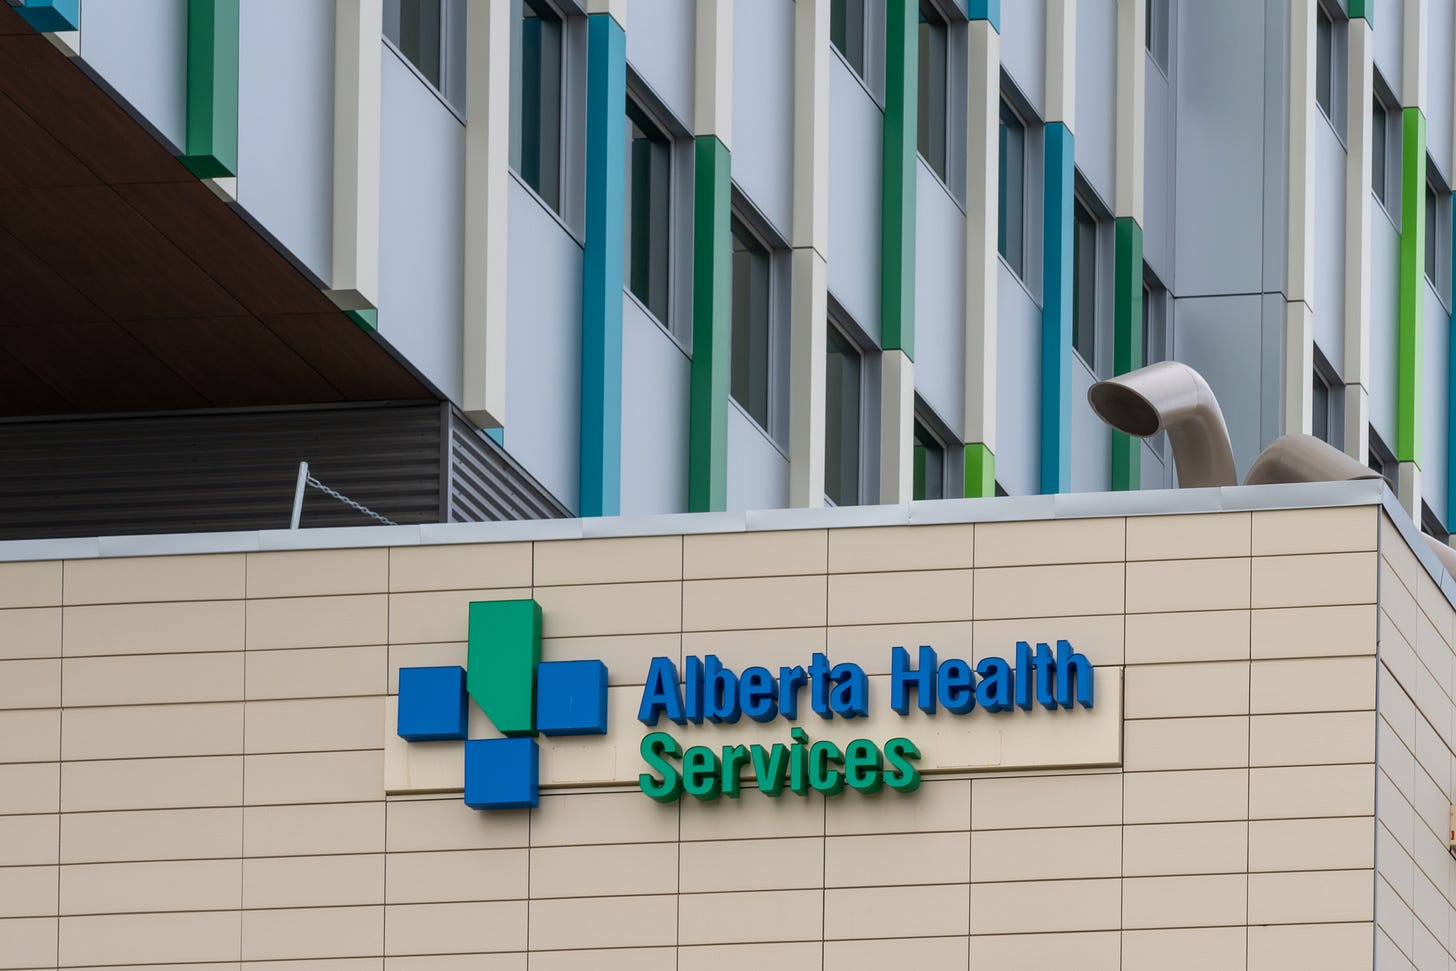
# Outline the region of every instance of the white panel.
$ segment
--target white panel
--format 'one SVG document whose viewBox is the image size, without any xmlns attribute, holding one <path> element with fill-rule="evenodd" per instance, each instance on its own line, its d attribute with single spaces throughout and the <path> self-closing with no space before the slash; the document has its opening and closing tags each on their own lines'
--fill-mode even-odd
<svg viewBox="0 0 1456 971">
<path fill-rule="evenodd" d="M 124 3 L 90 1 L 84 5 L 81 56 L 95 70 L 180 151 L 186 145 L 186 56 L 187 0 L 134 0 Z"/>
<path fill-rule="evenodd" d="M 1449 367 L 1448 349 L 1451 316 L 1429 285 L 1422 286 L 1424 301 L 1424 344 L 1420 357 L 1423 373 L 1422 382 L 1419 458 L 1422 472 L 1422 491 L 1424 500 L 1444 523 L 1448 524 L 1446 496 L 1448 443 Z"/>
<path fill-rule="evenodd" d="M 1087 393 L 1095 379 L 1079 356 L 1073 354 L 1072 365 L 1071 492 L 1104 492 L 1111 487 L 1111 430 L 1091 409 L 1087 401 Z"/>
<path fill-rule="evenodd" d="M 688 500 L 689 398 L 689 359 L 681 349 L 645 312 L 635 300 L 623 294 L 623 372 L 621 486 L 621 513 L 625 515 L 686 512 Z"/>
<path fill-rule="evenodd" d="M 382 59 L 380 265 L 379 333 L 451 399 L 460 402 L 459 354 L 463 308 L 463 227 L 464 129 L 459 121 L 387 45 Z"/>
<path fill-rule="evenodd" d="M 631 0 L 629 28 L 626 32 L 628 65 L 675 116 L 687 131 L 693 131 L 694 74 L 693 69 L 694 34 L 694 4 L 683 0 Z"/>
<path fill-rule="evenodd" d="M 1371 286 L 1369 387 L 1370 393 L 1370 424 L 1389 447 L 1395 448 L 1397 371 L 1399 234 L 1381 205 L 1372 199 L 1371 232 Z"/>
<path fill-rule="evenodd" d="M 728 511 L 783 508 L 788 505 L 789 463 L 787 457 L 772 444 L 765 433 L 731 400 L 728 407 L 728 458 L 727 507 Z"/>
<path fill-rule="evenodd" d="M 917 167 L 916 270 L 915 303 L 915 390 L 958 437 L 963 431 L 963 410 L 966 284 L 963 271 L 965 256 L 965 216 L 921 160 Z"/>
<path fill-rule="evenodd" d="M 1265 107 L 1263 10 L 1261 0 L 1231 0 L 1222 4 L 1188 3 L 1180 5 L 1178 105 L 1176 206 L 1180 241 L 1175 255 L 1178 292 L 1193 295 L 1258 292 L 1261 287 L 1261 246 L 1250 244 L 1263 238 L 1264 206 L 1263 136 Z"/>
<path fill-rule="evenodd" d="M 522 184 L 512 175 L 508 208 L 508 249 L 511 281 L 549 281 L 549 285 L 514 285 L 508 287 L 507 357 L 510 363 L 505 444 L 510 453 L 571 511 L 579 506 L 580 386 L 582 247 Z"/>
<path fill-rule="evenodd" d="M 837 56 L 830 58 L 830 138 L 828 275 L 830 293 L 878 345 L 880 331 L 882 213 L 881 209 L 883 114 L 851 71 Z"/>
<path fill-rule="evenodd" d="M 996 479 L 1010 495 L 1023 495 L 1039 493 L 1040 389 L 1040 344 L 1041 311 L 1020 281 L 1002 263 L 999 267 L 998 288 L 999 322 L 998 333 Z"/>
<path fill-rule="evenodd" d="M 239 65 L 238 175 L 237 196 L 239 203 L 321 280 L 329 279 L 332 256 L 333 69 L 334 21 L 332 5 L 284 0 L 256 0 L 240 6 L 240 50 L 248 52 Z M 279 23 L 288 23 L 288 30 L 278 30 Z"/>
<path fill-rule="evenodd" d="M 1374 62 L 1376 71 L 1381 75 L 1397 99 L 1397 103 L 1402 103 L 1402 67 L 1403 29 L 1405 0 L 1376 0 L 1372 18 L 1372 35 L 1374 39 Z"/>
<path fill-rule="evenodd" d="M 1003 68 L 1030 102 L 1038 117 L 1045 117 L 1045 57 L 1046 19 L 1045 0 L 1013 0 L 1001 3 L 1001 48 Z"/>
<path fill-rule="evenodd" d="M 1251 386 L 1250 361 L 1261 352 L 1263 329 L 1261 301 L 1258 295 L 1232 296 L 1175 300 L 1177 327 L 1175 357 L 1199 371 L 1207 380 L 1221 407 L 1232 439 L 1236 467 L 1241 479 L 1261 449 L 1261 393 Z M 1278 419 L 1281 404 L 1275 393 L 1262 405 Z M 1282 331 L 1282 300 L 1276 296 L 1279 308 L 1279 326 Z"/>
<path fill-rule="evenodd" d="M 732 180 L 786 240 L 790 236 L 792 215 L 792 157 L 788 148 L 793 142 L 793 62 L 794 6 L 791 0 L 736 0 L 733 6 L 734 26 Z"/>
<path fill-rule="evenodd" d="M 1077 25 L 1076 86 L 1077 126 L 1075 130 L 1075 151 L 1077 168 L 1106 203 L 1111 206 L 1114 184 L 1115 95 L 1116 79 L 1116 17 L 1115 0 L 1078 0 Z"/>
<path fill-rule="evenodd" d="M 1317 110 L 1314 121 L 1315 133 L 1314 248 L 1313 304 L 1315 341 L 1338 374 L 1344 375 L 1344 340 L 1345 276 L 1344 272 L 1346 152 L 1323 113 Z"/>
</svg>

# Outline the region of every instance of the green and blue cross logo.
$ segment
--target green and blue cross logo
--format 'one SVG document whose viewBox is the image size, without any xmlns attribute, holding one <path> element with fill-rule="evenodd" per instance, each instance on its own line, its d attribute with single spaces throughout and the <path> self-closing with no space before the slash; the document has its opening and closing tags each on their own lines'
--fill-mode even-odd
<svg viewBox="0 0 1456 971">
<path fill-rule="evenodd" d="M 535 599 L 473 602 L 469 605 L 467 666 L 403 667 L 399 673 L 397 734 L 410 742 L 465 740 L 464 802 L 476 810 L 536 807 L 539 800 L 539 747 L 535 736 L 606 734 L 608 669 L 601 660 L 540 661 L 541 609 Z M 470 699 L 477 704 L 504 738 L 469 740 L 467 726 Z"/>
</svg>

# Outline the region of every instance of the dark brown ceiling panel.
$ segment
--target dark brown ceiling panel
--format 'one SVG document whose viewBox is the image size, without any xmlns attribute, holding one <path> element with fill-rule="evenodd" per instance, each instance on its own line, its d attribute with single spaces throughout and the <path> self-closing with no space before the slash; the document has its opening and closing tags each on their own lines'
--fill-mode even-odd
<svg viewBox="0 0 1456 971">
<path fill-rule="evenodd" d="M 9 98 L 0 94 L 0 131 L 5 134 L 0 140 L 0 188 L 60 185 L 93 184 L 99 181 L 94 174 Z"/>
<path fill-rule="evenodd" d="M 70 322 L 94 322 L 106 320 L 106 315 L 57 273 L 24 247 L 7 232 L 0 227 L 0 264 L 3 283 L 0 287 L 0 326 L 17 323 Z"/>
<path fill-rule="evenodd" d="M 74 405 L 57 391 L 38 377 L 11 355 L 0 349 L 0 412 L 8 416 L 22 416 L 70 413 L 75 410 Z"/>
<path fill-rule="evenodd" d="M 268 327 L 321 373 L 351 401 L 405 400 L 433 397 L 416 379 L 383 348 L 341 313 L 262 317 Z"/>
<path fill-rule="evenodd" d="M 0 35 L 29 34 L 33 30 L 5 3 L 0 3 Z"/>
<path fill-rule="evenodd" d="M 78 412 L 139 411 L 205 407 L 213 404 L 115 323 L 22 325 L 0 328 L 0 352 L 8 353 L 69 400 Z"/>
<path fill-rule="evenodd" d="M 145 130 L 40 34 L 0 36 L 0 90 L 105 182 L 166 181 L 190 181 L 195 178 Z"/>
<path fill-rule="evenodd" d="M 152 353 L 193 386 L 204 389 L 212 403 L 221 407 L 339 402 L 344 397 L 255 317 L 245 317 L 126 322 L 121 325 Z"/>
</svg>

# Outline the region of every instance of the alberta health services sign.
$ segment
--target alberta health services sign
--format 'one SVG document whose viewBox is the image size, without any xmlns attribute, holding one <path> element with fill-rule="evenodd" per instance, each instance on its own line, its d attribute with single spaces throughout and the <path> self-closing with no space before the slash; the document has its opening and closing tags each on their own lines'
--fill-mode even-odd
<svg viewBox="0 0 1456 971">
<path fill-rule="evenodd" d="M 389 793 L 463 791 L 466 804 L 479 810 L 535 807 L 541 788 L 634 785 L 653 800 L 737 798 L 749 789 L 767 795 L 917 790 L 924 772 L 1108 766 L 1121 761 L 1121 669 L 1098 668 L 1066 638 L 1018 640 L 970 661 L 931 647 L 887 644 L 880 664 L 830 660 L 818 651 L 797 665 L 729 667 L 716 656 L 653 657 L 633 686 L 609 686 L 609 671 L 602 660 L 541 661 L 541 608 L 533 599 L 471 603 L 466 666 L 402 667 L 396 697 L 389 698 L 385 775 Z"/>
</svg>

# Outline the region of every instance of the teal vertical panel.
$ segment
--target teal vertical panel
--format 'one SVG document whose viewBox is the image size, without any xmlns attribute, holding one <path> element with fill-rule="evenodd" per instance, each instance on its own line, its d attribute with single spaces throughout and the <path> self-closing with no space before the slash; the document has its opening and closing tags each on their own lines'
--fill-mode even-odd
<svg viewBox="0 0 1456 971">
<path fill-rule="evenodd" d="M 15 12 L 38 32 L 60 32 L 80 29 L 79 0 L 24 0 Z"/>
<path fill-rule="evenodd" d="M 582 517 L 616 515 L 620 509 L 623 269 L 623 242 L 625 230 L 625 32 L 609 14 L 595 14 L 588 17 L 585 243 L 583 257 L 579 513 Z"/>
<path fill-rule="evenodd" d="M 967 19 L 972 20 L 987 20 L 991 26 L 999 35 L 1000 29 L 1000 17 L 1001 5 L 1000 0 L 967 0 Z"/>
<path fill-rule="evenodd" d="M 185 152 L 179 160 L 199 178 L 231 177 L 237 174 L 238 142 L 238 95 L 240 12 L 239 0 L 189 0 L 187 34 L 187 123 Z"/>
<path fill-rule="evenodd" d="M 1070 492 L 1071 373 L 1073 302 L 1074 136 L 1064 123 L 1048 123 L 1045 130 L 1044 272 L 1041 341 L 1040 491 L 1044 494 Z"/>
<path fill-rule="evenodd" d="M 715 135 L 699 135 L 695 142 L 693 222 L 693 343 L 690 373 L 689 512 L 726 510 L 727 460 L 727 424 L 731 374 L 731 157 L 725 145 Z"/>
</svg>

